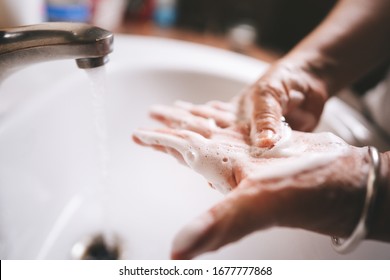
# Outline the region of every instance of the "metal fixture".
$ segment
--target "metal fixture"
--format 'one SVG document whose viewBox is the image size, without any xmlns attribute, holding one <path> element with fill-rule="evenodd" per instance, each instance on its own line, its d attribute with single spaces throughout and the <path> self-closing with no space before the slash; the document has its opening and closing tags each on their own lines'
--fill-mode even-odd
<svg viewBox="0 0 390 280">
<path fill-rule="evenodd" d="M 80 23 L 58 22 L 47 23 L 3 29 L 0 29 L 0 79 L 5 77 L 21 67 L 30 64 L 45 61 L 64 59 L 75 59 L 79 68 L 92 68 L 104 65 L 108 60 L 107 56 L 113 49 L 113 34 L 106 30 L 86 24 Z"/>
<path fill-rule="evenodd" d="M 71 255 L 72 259 L 85 260 L 115 260 L 120 259 L 122 251 L 120 244 L 120 240 L 116 237 L 110 239 L 106 237 L 101 234 L 97 234 L 89 237 L 81 241 L 76 243 L 73 247 L 71 251 Z"/>
</svg>

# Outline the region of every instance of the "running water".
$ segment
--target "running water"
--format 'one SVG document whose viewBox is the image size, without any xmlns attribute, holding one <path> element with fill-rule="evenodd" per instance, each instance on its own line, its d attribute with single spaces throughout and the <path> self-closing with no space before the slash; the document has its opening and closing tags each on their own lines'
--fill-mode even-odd
<svg viewBox="0 0 390 280">
<path fill-rule="evenodd" d="M 87 69 L 86 72 L 90 81 L 90 89 L 86 94 L 91 94 L 93 124 L 95 132 L 97 157 L 97 170 L 96 179 L 97 185 L 92 189 L 88 189 L 88 193 L 82 192 L 75 195 L 65 206 L 49 233 L 37 255 L 37 259 L 46 259 L 63 231 L 68 225 L 70 221 L 84 203 L 90 203 L 91 207 L 97 206 L 100 212 L 94 214 L 99 216 L 101 226 L 101 232 L 97 233 L 101 236 L 109 247 L 117 241 L 116 236 L 112 231 L 110 225 L 108 191 L 111 184 L 109 178 L 109 167 L 110 155 L 108 145 L 108 139 L 106 105 L 105 97 L 107 92 L 106 77 L 105 67 L 97 67 L 99 68 Z"/>
<path fill-rule="evenodd" d="M 107 89 L 106 70 L 104 66 L 85 70 L 89 78 L 91 85 L 91 91 L 95 131 L 97 139 L 98 165 L 98 169 L 100 177 L 99 183 L 96 190 L 97 198 L 101 204 L 102 216 L 102 235 L 107 243 L 110 244 L 116 240 L 116 235 L 112 232 L 110 224 L 110 215 L 109 206 L 110 204 L 108 192 L 111 184 L 109 176 L 109 169 L 110 155 L 108 143 L 108 131 L 107 122 L 106 101 Z"/>
<path fill-rule="evenodd" d="M 99 160 L 99 167 L 102 177 L 103 185 L 108 185 L 108 165 L 110 158 L 108 146 L 107 118 L 105 97 L 107 92 L 106 73 L 104 66 L 95 68 L 87 69 L 86 68 L 86 72 L 90 80 L 91 86 L 92 101 L 94 117 L 94 124 L 96 132 L 98 148 Z"/>
</svg>

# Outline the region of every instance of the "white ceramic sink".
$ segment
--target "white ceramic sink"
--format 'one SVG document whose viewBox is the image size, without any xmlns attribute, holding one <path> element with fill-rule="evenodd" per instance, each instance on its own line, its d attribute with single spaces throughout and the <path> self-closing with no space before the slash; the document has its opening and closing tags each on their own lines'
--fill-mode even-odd
<svg viewBox="0 0 390 280">
<path fill-rule="evenodd" d="M 115 49 L 106 68 L 107 88 L 104 101 L 107 118 L 107 144 L 109 155 L 106 165 L 108 180 L 102 174 L 101 145 L 96 128 L 95 105 L 89 78 L 83 70 L 77 69 L 74 61 L 60 61 L 43 63 L 27 67 L 3 81 L 0 92 L 0 259 L 70 259 L 73 245 L 96 233 L 113 233 L 121 239 L 124 259 L 169 259 L 170 246 L 175 233 L 185 224 L 224 197 L 210 188 L 205 180 L 167 155 L 137 146 L 131 139 L 132 132 L 139 127 L 157 125 L 148 119 L 147 112 L 150 105 L 158 103 L 170 104 L 177 99 L 200 103 L 213 99 L 228 100 L 248 84 L 255 80 L 265 68 L 266 64 L 243 56 L 211 48 L 176 41 L 139 37 L 116 36 Z M 354 253 L 345 256 L 339 255 L 331 249 L 329 237 L 293 229 L 272 229 L 254 234 L 236 243 L 201 257 L 209 259 L 267 259 L 390 258 L 390 246 L 383 243 L 365 242 Z M 332 128 L 332 123 L 325 121 L 322 127 Z"/>
</svg>

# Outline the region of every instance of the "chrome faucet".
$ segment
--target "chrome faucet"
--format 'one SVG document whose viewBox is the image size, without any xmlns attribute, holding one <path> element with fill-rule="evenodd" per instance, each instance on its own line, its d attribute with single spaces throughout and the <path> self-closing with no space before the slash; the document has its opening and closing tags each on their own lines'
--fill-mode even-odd
<svg viewBox="0 0 390 280">
<path fill-rule="evenodd" d="M 53 22 L 5 29 L 0 29 L 0 80 L 7 76 L 24 65 L 44 61 L 63 59 L 75 59 L 79 68 L 92 68 L 104 65 L 108 60 L 108 55 L 113 49 L 113 34 L 106 30 L 86 24 L 78 23 Z"/>
</svg>

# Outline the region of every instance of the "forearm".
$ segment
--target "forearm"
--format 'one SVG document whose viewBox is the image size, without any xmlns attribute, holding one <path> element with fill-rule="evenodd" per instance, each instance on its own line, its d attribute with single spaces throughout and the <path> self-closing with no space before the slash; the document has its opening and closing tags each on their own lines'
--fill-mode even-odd
<svg viewBox="0 0 390 280">
<path fill-rule="evenodd" d="M 326 19 L 309 35 L 289 53 L 281 60 L 288 64 L 297 64 L 307 69 L 325 83 L 328 93 L 332 94 L 356 80 L 378 64 L 390 58 L 390 19 L 389 15 L 390 7 L 390 0 L 375 0 L 371 1 L 363 0 L 342 0 L 336 6 Z"/>
</svg>

